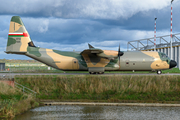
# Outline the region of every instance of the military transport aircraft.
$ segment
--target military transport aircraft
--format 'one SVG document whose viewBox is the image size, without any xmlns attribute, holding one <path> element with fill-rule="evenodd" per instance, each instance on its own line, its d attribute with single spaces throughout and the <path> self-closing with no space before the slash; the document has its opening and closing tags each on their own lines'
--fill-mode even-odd
<svg viewBox="0 0 180 120">
<path fill-rule="evenodd" d="M 76 52 L 62 51 L 44 48 L 36 47 L 30 37 L 20 17 L 18 16 L 13 16 L 11 20 L 10 25 L 8 37 L 7 47 L 5 52 L 8 54 L 16 54 L 25 55 L 43 63 L 54 68 L 66 71 L 89 71 L 90 74 L 103 74 L 105 70 L 106 71 L 157 71 L 157 74 L 162 74 L 161 70 L 169 69 L 174 67 L 177 65 L 175 61 L 174 60 L 170 60 L 166 54 L 160 52 L 146 51 L 136 51 L 132 52 L 128 51 L 127 52 L 123 51 L 120 51 L 120 45 L 118 51 L 108 50 L 103 50 L 96 48 L 89 44 L 89 49 L 85 49 L 84 51 L 80 52 Z"/>
</svg>

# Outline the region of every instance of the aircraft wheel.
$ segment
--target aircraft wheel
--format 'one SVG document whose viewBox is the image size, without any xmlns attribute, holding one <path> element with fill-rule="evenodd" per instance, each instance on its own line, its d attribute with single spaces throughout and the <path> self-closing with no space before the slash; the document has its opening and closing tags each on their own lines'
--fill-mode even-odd
<svg viewBox="0 0 180 120">
<path fill-rule="evenodd" d="M 96 72 L 89 72 L 89 74 L 96 74 Z"/>
<path fill-rule="evenodd" d="M 98 74 L 104 74 L 104 72 L 98 72 Z"/>
<path fill-rule="evenodd" d="M 160 70 L 158 70 L 157 73 L 159 75 L 163 72 Z"/>
</svg>

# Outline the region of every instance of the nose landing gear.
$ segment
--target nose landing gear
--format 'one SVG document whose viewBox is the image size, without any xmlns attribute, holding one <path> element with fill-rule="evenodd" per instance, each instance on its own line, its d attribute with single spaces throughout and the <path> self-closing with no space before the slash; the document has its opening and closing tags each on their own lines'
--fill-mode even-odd
<svg viewBox="0 0 180 120">
<path fill-rule="evenodd" d="M 159 70 L 157 72 L 158 75 L 162 74 L 162 72 L 163 71 Z"/>
</svg>

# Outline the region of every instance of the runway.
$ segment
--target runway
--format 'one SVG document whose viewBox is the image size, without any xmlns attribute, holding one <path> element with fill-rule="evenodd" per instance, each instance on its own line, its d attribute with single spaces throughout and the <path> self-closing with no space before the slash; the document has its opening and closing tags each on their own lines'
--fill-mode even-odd
<svg viewBox="0 0 180 120">
<path fill-rule="evenodd" d="M 1 77 L 6 76 L 14 76 L 19 75 L 17 76 L 22 75 L 90 75 L 95 76 L 99 75 L 104 76 L 112 76 L 117 75 L 121 76 L 122 75 L 127 76 L 131 75 L 129 76 L 153 76 L 151 75 L 156 76 L 170 76 L 168 75 L 172 76 L 175 75 L 180 75 L 180 73 L 171 73 L 163 74 L 159 75 L 155 73 L 111 73 L 97 74 L 82 73 L 9 73 L 1 72 L 0 75 Z"/>
</svg>

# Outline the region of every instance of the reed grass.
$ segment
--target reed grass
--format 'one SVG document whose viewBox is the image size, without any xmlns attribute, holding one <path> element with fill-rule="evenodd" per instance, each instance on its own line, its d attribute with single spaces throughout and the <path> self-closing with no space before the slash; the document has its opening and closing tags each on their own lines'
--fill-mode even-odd
<svg viewBox="0 0 180 120">
<path fill-rule="evenodd" d="M 37 97 L 41 99 L 48 99 L 71 100 L 96 100 L 117 101 L 115 102 L 126 100 L 157 101 L 155 102 L 162 101 L 180 101 L 180 76 L 115 76 L 101 76 L 81 75 L 79 76 L 26 76 L 16 77 L 16 81 L 32 89 L 38 93 Z"/>
<path fill-rule="evenodd" d="M 0 100 L 7 99 L 12 99 L 14 98 L 18 100 L 22 97 L 22 94 L 23 96 L 22 92 L 16 89 L 11 86 L 8 85 L 8 84 L 1 82 L 0 83 Z"/>
<path fill-rule="evenodd" d="M 5 83 L 1 83 L 0 81 L 0 119 L 3 118 L 12 118 L 16 115 L 24 112 L 33 107 L 38 106 L 38 104 L 33 96 L 25 94 L 19 90 L 16 89 L 10 86 Z"/>
</svg>

